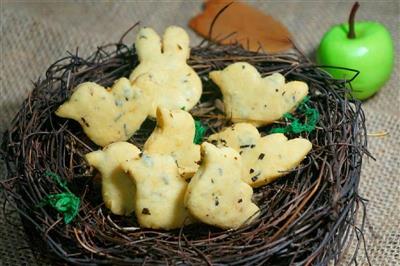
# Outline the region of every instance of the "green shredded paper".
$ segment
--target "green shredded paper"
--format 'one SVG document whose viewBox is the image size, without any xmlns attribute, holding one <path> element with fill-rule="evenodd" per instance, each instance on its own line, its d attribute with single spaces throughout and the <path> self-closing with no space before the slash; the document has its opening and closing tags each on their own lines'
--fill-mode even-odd
<svg viewBox="0 0 400 266">
<path fill-rule="evenodd" d="M 201 144 L 204 137 L 205 133 L 207 129 L 199 120 L 195 120 L 195 134 L 193 142 L 196 144 Z"/>
<path fill-rule="evenodd" d="M 285 113 L 283 117 L 287 120 L 290 124 L 285 127 L 281 127 L 273 128 L 269 133 L 293 133 L 297 134 L 303 132 L 307 132 L 309 133 L 316 129 L 315 128 L 319 118 L 319 113 L 317 109 L 309 107 L 307 103 L 311 97 L 306 96 L 303 100 L 299 105 L 296 111 L 300 114 L 304 114 L 305 120 L 303 124 L 300 120 L 289 113 Z"/>
<path fill-rule="evenodd" d="M 80 203 L 80 199 L 76 196 L 68 189 L 66 181 L 61 179 L 60 176 L 50 171 L 46 171 L 44 176 L 51 177 L 65 192 L 57 194 L 53 194 L 49 195 L 45 198 L 43 200 L 39 206 L 49 205 L 56 209 L 59 212 L 63 214 L 65 223 L 68 224 L 77 216 L 79 209 Z"/>
</svg>

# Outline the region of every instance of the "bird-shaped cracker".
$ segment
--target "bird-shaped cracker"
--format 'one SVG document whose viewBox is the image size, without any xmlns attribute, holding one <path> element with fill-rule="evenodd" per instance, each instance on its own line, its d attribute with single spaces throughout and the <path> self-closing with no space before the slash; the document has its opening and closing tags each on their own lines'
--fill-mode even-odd
<svg viewBox="0 0 400 266">
<path fill-rule="evenodd" d="M 193 118 L 188 112 L 181 110 L 176 110 L 170 111 L 164 108 L 157 108 L 157 126 L 149 137 L 144 145 L 144 151 L 150 154 L 164 154 L 171 155 L 176 160 L 181 176 L 185 178 L 191 178 L 198 168 L 197 162 L 200 160 L 200 146 L 193 143 L 195 132 L 195 124 Z"/>
<path fill-rule="evenodd" d="M 101 173 L 102 192 L 103 200 L 107 208 L 111 210 L 112 213 L 119 215 L 128 215 L 134 211 L 135 189 L 135 185 L 130 176 L 125 173 L 120 166 L 123 162 L 139 157 L 140 151 L 135 145 L 126 142 L 118 142 L 109 145 L 102 150 L 91 152 L 85 155 L 86 159 L 90 165 L 97 169 Z"/>
<path fill-rule="evenodd" d="M 201 150 L 203 159 L 199 169 L 191 179 L 185 195 L 185 204 L 193 216 L 203 222 L 212 225 L 225 229 L 236 228 L 248 223 L 258 215 L 259 208 L 251 201 L 253 191 L 251 187 L 242 180 L 242 164 L 240 156 L 237 152 L 230 148 L 218 148 L 211 144 L 204 142 L 201 146 Z"/>
<path fill-rule="evenodd" d="M 282 133 L 273 134 L 261 137 L 256 127 L 247 123 L 238 123 L 219 132 L 210 136 L 208 141 L 222 147 L 225 146 L 230 147 L 237 151 L 241 155 L 245 172 L 244 181 L 254 187 L 258 187 L 269 183 L 284 175 L 299 164 L 305 157 L 312 148 L 311 142 L 306 139 L 301 138 L 297 138 L 289 140 Z"/>
<path fill-rule="evenodd" d="M 80 123 L 84 131 L 93 142 L 101 146 L 105 146 L 113 142 L 128 140 L 141 125 L 152 110 L 153 98 L 153 92 L 150 88 L 142 89 L 150 82 L 149 75 L 143 75 L 136 80 L 133 84 L 126 78 L 122 78 L 116 81 L 112 87 L 107 89 L 93 82 L 86 82 L 79 85 L 75 90 L 69 100 L 64 103 L 57 109 L 56 114 L 61 117 L 73 119 Z"/>
<path fill-rule="evenodd" d="M 188 212 L 184 205 L 184 195 L 188 184 L 180 177 L 177 166 L 174 159 L 170 155 L 149 154 L 143 153 L 141 157 L 122 163 L 122 167 L 132 178 L 136 184 L 135 203 L 135 212 L 141 227 L 157 229 L 175 229 L 192 222 Z"/>
<path fill-rule="evenodd" d="M 211 71 L 210 78 L 218 85 L 222 92 L 226 115 L 230 117 L 233 122 L 247 122 L 257 126 L 267 125 L 281 118 L 284 114 L 293 110 L 308 93 L 308 87 L 306 83 L 298 81 L 293 81 L 285 83 L 285 77 L 278 73 L 262 78 L 256 68 L 249 64 L 244 62 L 239 62 L 230 65 L 221 71 Z"/>
<path fill-rule="evenodd" d="M 136 38 L 135 44 L 140 63 L 133 71 L 130 76 L 132 83 L 136 78 L 146 72 L 151 75 L 153 83 L 150 83 L 142 89 L 153 89 L 156 95 L 154 108 L 151 115 L 155 118 L 157 106 L 164 107 L 171 110 L 184 108 L 185 110 L 189 110 L 199 101 L 202 91 L 202 84 L 198 75 L 186 62 L 190 54 L 189 41 L 189 37 L 183 28 L 171 26 L 166 29 L 164 34 L 162 44 L 158 34 L 152 29 L 147 27 L 140 30 Z"/>
</svg>

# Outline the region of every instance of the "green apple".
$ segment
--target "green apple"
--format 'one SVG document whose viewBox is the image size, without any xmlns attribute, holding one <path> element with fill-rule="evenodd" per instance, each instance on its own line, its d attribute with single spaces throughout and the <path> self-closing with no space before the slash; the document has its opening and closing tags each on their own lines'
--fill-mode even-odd
<svg viewBox="0 0 400 266">
<path fill-rule="evenodd" d="M 375 22 L 360 22 L 354 23 L 354 16 L 358 6 L 353 7 L 348 24 L 343 24 L 332 27 L 324 36 L 317 51 L 317 60 L 318 64 L 329 66 L 336 66 L 354 69 L 360 71 L 359 75 L 351 82 L 352 88 L 352 95 L 356 98 L 362 100 L 366 99 L 378 91 L 390 77 L 394 64 L 394 49 L 392 39 L 390 33 L 382 24 Z M 340 79 L 351 79 L 356 73 L 339 69 L 329 68 L 325 69 L 334 77 Z"/>
</svg>

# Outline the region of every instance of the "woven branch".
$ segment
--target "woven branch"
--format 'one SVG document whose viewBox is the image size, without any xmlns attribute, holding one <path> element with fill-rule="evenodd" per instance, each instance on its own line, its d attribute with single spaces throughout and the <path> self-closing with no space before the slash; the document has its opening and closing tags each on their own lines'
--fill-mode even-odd
<svg viewBox="0 0 400 266">
<path fill-rule="evenodd" d="M 289 80 L 301 80 L 307 82 L 311 91 L 308 105 L 318 110 L 320 114 L 316 129 L 310 133 L 288 134 L 289 138 L 301 136 L 310 140 L 314 147 L 304 162 L 285 177 L 271 184 L 254 190 L 254 200 L 260 206 L 261 214 L 253 223 L 237 230 L 225 231 L 202 224 L 194 224 L 175 231 L 163 231 L 140 229 L 134 215 L 127 217 L 113 215 L 103 206 L 98 179 L 95 173 L 84 160 L 83 155 L 99 148 L 86 137 L 78 123 L 56 117 L 53 111 L 71 95 L 74 86 L 86 81 L 92 81 L 108 87 L 118 78 L 128 75 L 138 62 L 135 50 L 121 43 L 103 46 L 86 59 L 73 54 L 59 60 L 49 67 L 44 80 L 35 83 L 33 91 L 23 104 L 9 131 L 5 132 L 1 150 L 8 169 L 8 179 L 0 183 L 6 198 L 22 216 L 28 235 L 41 240 L 33 245 L 54 261 L 61 260 L 76 264 L 100 264 L 107 263 L 132 265 L 141 264 L 205 264 L 254 265 L 269 264 L 278 265 L 318 263 L 324 265 L 330 261 L 339 262 L 354 232 L 362 232 L 364 222 L 359 229 L 354 226 L 358 208 L 364 204 L 358 193 L 362 157 L 366 152 L 366 132 L 363 112 L 359 102 L 347 100 L 345 81 L 335 80 L 297 52 L 275 55 L 269 55 L 245 51 L 237 45 L 219 46 L 205 42 L 192 49 L 189 63 L 202 78 L 204 90 L 201 100 L 190 113 L 207 128 L 205 137 L 230 124 L 229 118 L 224 115 L 220 91 L 208 78 L 209 71 L 222 69 L 233 62 L 245 61 L 255 66 L 263 76 L 276 72 L 282 73 Z M 63 192 L 54 180 L 43 174 L 48 170 L 56 173 L 66 180 L 71 191 L 81 199 L 79 215 L 67 226 L 59 213 L 50 206 L 39 206 L 49 195 Z M 129 141 L 141 148 L 154 127 L 156 122 L 148 119 L 143 126 Z M 276 127 L 288 126 L 286 119 L 260 129 L 262 134 L 266 134 Z"/>
</svg>

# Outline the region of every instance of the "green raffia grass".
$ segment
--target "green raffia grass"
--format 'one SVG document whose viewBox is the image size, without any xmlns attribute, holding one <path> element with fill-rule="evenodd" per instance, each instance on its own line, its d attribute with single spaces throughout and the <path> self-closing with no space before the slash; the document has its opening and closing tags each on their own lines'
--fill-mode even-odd
<svg viewBox="0 0 400 266">
<path fill-rule="evenodd" d="M 196 144 L 201 144 L 204 137 L 206 130 L 207 132 L 207 127 L 204 126 L 199 120 L 195 120 L 195 134 L 193 142 Z"/>
<path fill-rule="evenodd" d="M 39 205 L 38 207 L 43 207 L 41 206 L 49 205 L 56 209 L 59 212 L 63 214 L 65 224 L 69 224 L 75 218 L 79 211 L 80 199 L 76 196 L 68 189 L 66 181 L 61 179 L 60 176 L 50 171 L 46 171 L 44 176 L 51 177 L 65 192 L 61 193 L 48 195 Z"/>
<path fill-rule="evenodd" d="M 287 120 L 290 124 L 285 127 L 281 127 L 273 128 L 269 133 L 294 133 L 296 134 L 304 132 L 310 133 L 314 130 L 318 121 L 319 117 L 319 113 L 317 109 L 309 107 L 307 103 L 311 97 L 306 96 L 303 100 L 299 105 L 297 109 L 297 113 L 304 114 L 305 118 L 304 124 L 300 120 L 289 113 L 285 113 L 283 117 Z"/>
</svg>

